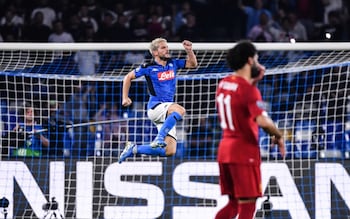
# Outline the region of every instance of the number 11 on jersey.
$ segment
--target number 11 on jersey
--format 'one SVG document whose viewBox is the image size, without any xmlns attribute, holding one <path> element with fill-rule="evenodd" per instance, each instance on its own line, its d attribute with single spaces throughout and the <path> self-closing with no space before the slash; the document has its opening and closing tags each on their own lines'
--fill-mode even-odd
<svg viewBox="0 0 350 219">
<path fill-rule="evenodd" d="M 228 128 L 233 131 L 235 129 L 234 126 L 232 116 L 231 101 L 231 97 L 230 95 L 226 95 L 226 96 L 222 93 L 217 96 L 217 101 L 220 119 L 220 125 L 222 129 L 226 129 Z"/>
</svg>

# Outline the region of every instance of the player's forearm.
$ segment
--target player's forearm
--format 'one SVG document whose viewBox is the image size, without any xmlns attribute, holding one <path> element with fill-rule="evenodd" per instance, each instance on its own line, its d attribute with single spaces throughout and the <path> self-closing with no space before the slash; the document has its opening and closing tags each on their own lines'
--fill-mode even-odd
<svg viewBox="0 0 350 219">
<path fill-rule="evenodd" d="M 129 93 L 129 90 L 131 86 L 131 81 L 135 78 L 135 74 L 133 70 L 132 72 L 129 72 L 125 77 L 123 81 L 122 96 L 122 105 L 125 107 L 130 106 L 132 104 L 132 100 L 128 97 Z"/>
<path fill-rule="evenodd" d="M 196 56 L 194 53 L 194 52 L 191 48 L 190 50 L 186 50 L 187 55 L 187 59 L 186 61 L 187 65 L 185 65 L 189 68 L 194 68 L 198 66 L 198 64 Z"/>
<path fill-rule="evenodd" d="M 125 81 L 123 82 L 122 97 L 123 99 L 128 98 L 129 90 L 131 85 L 130 81 Z"/>
<path fill-rule="evenodd" d="M 258 124 L 263 130 L 269 134 L 269 135 L 274 136 L 278 139 L 282 137 L 282 133 L 281 132 L 274 123 L 268 116 L 264 115 L 261 115 L 257 117 L 256 120 Z"/>
<path fill-rule="evenodd" d="M 268 125 L 270 126 L 263 127 L 264 131 L 271 135 L 272 137 L 273 135 L 276 139 L 280 139 L 282 136 L 282 134 L 280 130 L 274 125 Z"/>
<path fill-rule="evenodd" d="M 131 86 L 131 79 L 132 81 L 130 74 L 128 74 L 124 77 L 123 81 L 122 94 L 122 98 L 128 98 L 129 91 Z"/>
</svg>

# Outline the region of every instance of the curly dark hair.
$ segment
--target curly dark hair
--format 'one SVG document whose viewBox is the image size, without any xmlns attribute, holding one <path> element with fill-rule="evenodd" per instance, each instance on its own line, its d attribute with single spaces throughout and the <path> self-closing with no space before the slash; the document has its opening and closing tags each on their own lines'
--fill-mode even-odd
<svg viewBox="0 0 350 219">
<path fill-rule="evenodd" d="M 229 67 L 230 68 L 235 71 L 242 68 L 248 61 L 249 56 L 250 57 L 254 57 L 257 53 L 257 49 L 256 48 L 251 41 L 247 40 L 241 40 L 232 48 L 227 51 L 226 60 Z"/>
</svg>

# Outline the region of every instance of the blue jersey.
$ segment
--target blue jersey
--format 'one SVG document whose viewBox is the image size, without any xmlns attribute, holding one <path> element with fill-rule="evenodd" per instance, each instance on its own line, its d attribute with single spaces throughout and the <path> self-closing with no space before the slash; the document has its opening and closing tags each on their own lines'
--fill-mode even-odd
<svg viewBox="0 0 350 219">
<path fill-rule="evenodd" d="M 186 60 L 182 59 L 170 59 L 165 66 L 163 66 L 155 62 L 147 65 L 142 65 L 135 69 L 135 74 L 136 78 L 144 76 L 147 82 L 149 92 L 150 96 L 149 101 L 147 107 L 149 109 L 153 107 L 159 103 L 168 102 L 173 102 L 176 90 L 176 81 L 177 69 L 181 68 L 185 68 Z"/>
</svg>

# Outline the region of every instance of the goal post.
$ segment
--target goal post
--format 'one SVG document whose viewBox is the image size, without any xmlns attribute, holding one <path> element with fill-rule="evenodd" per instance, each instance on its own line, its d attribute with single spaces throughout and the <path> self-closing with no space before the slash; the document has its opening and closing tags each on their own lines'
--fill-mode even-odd
<svg viewBox="0 0 350 219">
<path fill-rule="evenodd" d="M 220 195 L 216 152 L 221 133 L 215 107 L 215 96 L 216 86 L 221 78 L 231 73 L 225 59 L 227 49 L 233 47 L 236 43 L 210 43 L 194 42 L 193 46 L 199 65 L 196 69 L 179 69 L 175 101 L 186 108 L 186 116 L 177 125 L 178 140 L 176 156 L 164 158 L 140 156 L 118 165 L 117 158 L 128 140 L 142 145 L 151 142 L 158 132 L 147 117 L 146 108 L 148 93 L 145 79 L 141 78 L 134 80 L 129 93 L 134 105 L 126 108 L 121 106 L 121 90 L 124 75 L 144 62 L 150 62 L 149 43 L 0 43 L 1 156 L 0 161 L 0 196 L 9 200 L 8 218 L 42 218 L 56 209 L 44 209 L 53 197 L 58 203 L 59 211 L 67 218 L 213 218 L 216 211 L 225 204 L 226 197 Z M 345 187 L 350 181 L 350 43 L 325 43 L 297 42 L 293 43 L 255 43 L 259 53 L 259 60 L 267 69 L 265 76 L 258 84 L 270 116 L 283 131 L 287 148 L 287 157 L 282 160 L 275 148 L 270 148 L 270 137 L 261 130 L 259 140 L 263 163 L 262 168 L 264 196 L 269 196 L 274 208 L 269 213 L 275 218 L 332 218 L 341 218 L 349 212 L 350 205 L 349 192 Z M 85 62 L 95 50 L 98 55 L 98 62 L 94 63 L 95 74 L 85 75 L 79 72 L 79 63 L 75 57 L 78 51 L 85 51 Z M 186 54 L 181 43 L 169 42 L 170 54 L 176 58 L 185 58 Z M 17 124 L 24 124 L 30 106 L 33 110 L 36 126 L 16 128 Z M 258 201 L 256 218 L 263 218 L 266 213 L 261 207 L 265 197 Z M 37 150 L 28 150 L 32 137 L 39 141 Z M 43 145 L 40 134 L 48 139 L 49 147 Z"/>
</svg>

